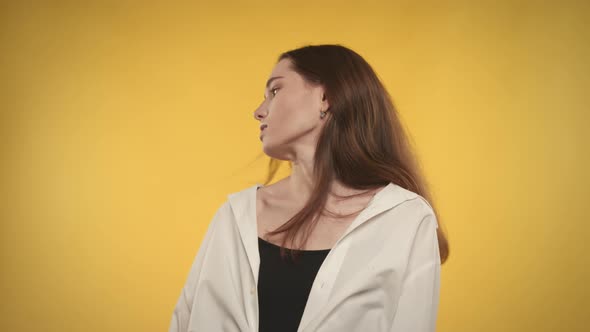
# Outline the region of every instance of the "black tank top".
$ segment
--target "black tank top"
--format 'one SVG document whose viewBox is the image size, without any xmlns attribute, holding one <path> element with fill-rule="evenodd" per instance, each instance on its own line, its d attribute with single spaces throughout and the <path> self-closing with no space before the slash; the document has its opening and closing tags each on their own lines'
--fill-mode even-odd
<svg viewBox="0 0 590 332">
<path fill-rule="evenodd" d="M 260 264 L 258 286 L 259 316 L 259 332 L 296 332 L 298 328 L 314 279 L 319 269 L 330 249 L 318 250 L 306 250 L 298 251 L 298 261 L 292 261 L 289 256 L 284 261 L 280 256 L 280 247 L 259 237 L 258 239 L 260 256 Z"/>
</svg>

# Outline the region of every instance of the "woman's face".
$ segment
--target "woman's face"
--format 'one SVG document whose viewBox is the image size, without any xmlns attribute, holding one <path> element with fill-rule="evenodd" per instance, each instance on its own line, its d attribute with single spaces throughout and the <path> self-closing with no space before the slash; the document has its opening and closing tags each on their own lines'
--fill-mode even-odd
<svg viewBox="0 0 590 332">
<path fill-rule="evenodd" d="M 323 100 L 324 89 L 320 86 L 312 86 L 307 84 L 300 75 L 291 69 L 289 59 L 283 59 L 276 64 L 271 73 L 264 94 L 264 100 L 254 113 L 256 119 L 266 126 L 260 133 L 260 139 L 263 143 L 263 149 L 267 155 L 276 159 L 285 160 L 292 160 L 298 149 L 315 147 L 318 135 L 329 116 L 320 119 L 320 111 L 326 111 L 329 106 L 327 100 Z"/>
</svg>

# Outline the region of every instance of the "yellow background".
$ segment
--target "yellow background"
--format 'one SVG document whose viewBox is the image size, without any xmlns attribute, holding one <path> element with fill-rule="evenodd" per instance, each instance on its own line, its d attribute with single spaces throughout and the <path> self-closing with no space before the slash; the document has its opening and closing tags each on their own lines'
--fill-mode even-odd
<svg viewBox="0 0 590 332">
<path fill-rule="evenodd" d="M 1 135 L 1 331 L 164 331 L 208 223 L 227 194 L 263 181 L 268 159 L 262 152 L 253 112 L 263 98 L 264 84 L 279 53 L 305 44 L 340 43 L 362 54 L 382 78 L 411 134 L 449 234 L 452 254 L 442 270 L 442 288 L 437 332 L 526 331 L 583 331 L 590 309 L 588 242 L 589 148 L 590 7 L 583 1 L 468 1 L 462 2 L 431 1 L 296 2 L 259 1 L 173 2 L 113 1 L 31 2 L 5 1 L 0 5 Z M 285 166 L 276 180 L 287 174 Z"/>
</svg>

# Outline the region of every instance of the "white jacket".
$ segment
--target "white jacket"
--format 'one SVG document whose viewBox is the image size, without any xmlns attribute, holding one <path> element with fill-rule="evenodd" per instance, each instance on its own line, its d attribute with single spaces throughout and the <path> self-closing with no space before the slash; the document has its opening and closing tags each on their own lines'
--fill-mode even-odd
<svg viewBox="0 0 590 332">
<path fill-rule="evenodd" d="M 430 204 L 421 196 L 390 182 L 375 195 L 367 206 L 354 220 L 326 257 L 316 275 L 297 332 L 321 331 L 326 332 L 418 332 L 435 331 L 440 289 L 440 259 L 436 231 L 438 224 Z M 256 217 L 256 191 L 260 183 L 228 195 L 228 199 L 217 211 L 208 227 L 174 309 L 169 329 L 170 332 L 258 332 L 258 305 L 257 286 L 260 261 Z"/>
</svg>

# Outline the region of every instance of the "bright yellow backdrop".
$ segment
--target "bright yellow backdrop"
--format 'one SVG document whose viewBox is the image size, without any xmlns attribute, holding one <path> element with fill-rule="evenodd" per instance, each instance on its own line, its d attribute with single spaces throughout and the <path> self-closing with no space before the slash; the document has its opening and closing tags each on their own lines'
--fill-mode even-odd
<svg viewBox="0 0 590 332">
<path fill-rule="evenodd" d="M 450 236 L 451 257 L 443 267 L 438 332 L 528 331 L 583 331 L 590 309 L 588 242 L 589 148 L 590 7 L 584 2 L 553 1 L 554 5 L 540 5 L 534 1 L 399 2 L 374 1 L 352 4 L 341 2 L 215 2 L 216 5 L 142 1 L 44 2 L 28 5 L 8 1 L 0 5 L 1 135 L 1 295 L 0 331 L 167 331 L 173 308 L 208 223 L 227 194 L 263 181 L 267 157 L 256 158 L 262 152 L 253 112 L 262 99 L 264 84 L 279 53 L 305 44 L 342 43 L 366 57 L 387 86 L 413 138 Z"/>
</svg>

